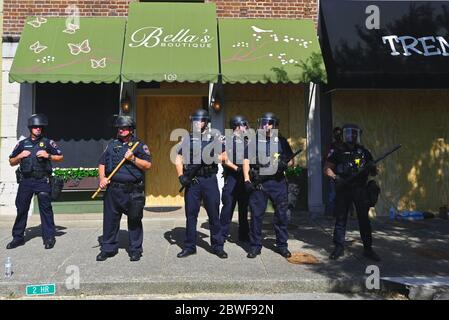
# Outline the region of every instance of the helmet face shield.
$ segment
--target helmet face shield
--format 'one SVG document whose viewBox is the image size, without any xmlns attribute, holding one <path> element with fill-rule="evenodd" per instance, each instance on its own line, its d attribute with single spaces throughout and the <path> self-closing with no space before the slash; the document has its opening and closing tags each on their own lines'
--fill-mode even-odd
<svg viewBox="0 0 449 320">
<path fill-rule="evenodd" d="M 245 132 L 249 127 L 248 120 L 247 122 L 246 118 L 240 115 L 235 115 L 237 116 L 232 117 L 230 121 L 230 128 L 235 131 L 237 130 L 241 132 Z"/>
<path fill-rule="evenodd" d="M 193 115 L 189 118 L 191 119 L 192 132 L 199 132 L 203 131 L 206 127 L 209 121 L 209 120 L 207 117 L 199 115 Z"/>
<path fill-rule="evenodd" d="M 259 118 L 258 121 L 259 125 L 259 129 L 264 129 L 266 126 L 271 125 L 273 129 L 276 128 L 277 124 L 276 120 L 271 118 Z"/>
<path fill-rule="evenodd" d="M 249 125 L 248 127 L 248 122 L 245 120 L 241 120 L 243 121 L 236 122 L 233 127 L 232 129 L 234 130 L 238 129 L 243 132 L 244 132 L 248 129 Z"/>
<path fill-rule="evenodd" d="M 360 141 L 361 131 L 359 128 L 355 128 L 347 127 L 348 128 L 343 128 L 343 142 L 350 144 L 360 144 Z"/>
</svg>

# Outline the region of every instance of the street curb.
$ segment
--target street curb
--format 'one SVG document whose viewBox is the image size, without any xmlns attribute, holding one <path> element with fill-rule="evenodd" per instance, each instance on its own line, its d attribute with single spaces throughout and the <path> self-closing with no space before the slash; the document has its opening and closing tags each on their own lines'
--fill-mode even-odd
<svg viewBox="0 0 449 320">
<path fill-rule="evenodd" d="M 180 294 L 203 293 L 240 294 L 259 294 L 300 293 L 322 292 L 320 293 L 360 293 L 366 291 L 364 284 L 365 280 L 356 278 L 340 280 L 314 279 L 305 279 L 283 280 L 276 279 L 250 281 L 246 280 L 219 281 L 203 280 L 184 278 L 182 279 L 166 280 L 117 282 L 99 283 L 80 283 L 79 289 L 68 289 L 65 283 L 56 283 L 56 295 L 70 296 L 85 295 L 127 295 L 150 294 L 164 294 L 173 295 Z M 17 298 L 25 295 L 25 288 L 27 284 L 21 283 L 0 283 L 0 295 L 4 298 Z"/>
</svg>

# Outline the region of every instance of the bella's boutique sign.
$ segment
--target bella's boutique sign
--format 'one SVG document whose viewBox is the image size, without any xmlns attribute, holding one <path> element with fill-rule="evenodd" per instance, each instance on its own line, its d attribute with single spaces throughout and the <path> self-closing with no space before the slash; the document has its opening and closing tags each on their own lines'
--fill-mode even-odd
<svg viewBox="0 0 449 320">
<path fill-rule="evenodd" d="M 208 29 L 204 29 L 202 33 L 198 34 L 194 33 L 188 28 L 183 28 L 174 33 L 167 33 L 164 29 L 164 27 L 147 26 L 139 29 L 132 33 L 129 45 L 130 48 L 143 47 L 149 48 L 162 47 L 205 48 L 211 48 L 214 37 L 209 34 Z"/>
</svg>

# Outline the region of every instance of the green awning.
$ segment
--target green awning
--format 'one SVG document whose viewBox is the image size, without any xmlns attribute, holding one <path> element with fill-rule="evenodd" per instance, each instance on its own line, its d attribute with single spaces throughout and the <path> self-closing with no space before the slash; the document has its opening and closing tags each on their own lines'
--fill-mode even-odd
<svg viewBox="0 0 449 320">
<path fill-rule="evenodd" d="M 326 73 L 314 24 L 312 20 L 288 20 L 266 19 L 219 19 L 221 71 L 223 78 L 223 82 L 230 83 L 265 83 L 269 82 L 278 83 L 287 83 L 326 82 Z"/>
<path fill-rule="evenodd" d="M 27 19 L 13 63 L 9 76 L 10 82 L 43 82 L 104 83 L 120 83 L 120 73 L 124 36 L 126 19 L 122 18 L 100 17 L 91 18 L 85 17 L 69 20 L 64 17 L 33 17 Z"/>
<path fill-rule="evenodd" d="M 217 23 L 214 3 L 130 3 L 124 49 L 122 72 L 122 82 L 137 81 L 200 82 L 217 82 L 219 70 L 218 64 Z"/>
</svg>

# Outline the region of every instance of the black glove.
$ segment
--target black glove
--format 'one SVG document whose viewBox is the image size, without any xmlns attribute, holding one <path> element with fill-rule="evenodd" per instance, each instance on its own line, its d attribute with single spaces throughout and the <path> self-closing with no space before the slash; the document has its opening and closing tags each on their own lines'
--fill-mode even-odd
<svg viewBox="0 0 449 320">
<path fill-rule="evenodd" d="M 344 180 L 341 176 L 337 175 L 336 175 L 334 179 L 335 186 L 338 188 L 338 187 L 342 187 L 344 184 Z"/>
<path fill-rule="evenodd" d="M 244 184 L 246 192 L 249 194 L 256 190 L 256 189 L 253 184 L 249 181 L 245 181 L 245 184 Z"/>
<path fill-rule="evenodd" d="M 182 175 L 178 177 L 180 184 L 184 187 L 188 187 L 186 186 L 190 185 L 191 181 L 187 176 L 183 175 Z"/>
<path fill-rule="evenodd" d="M 288 163 L 284 162 L 286 161 L 280 160 L 278 163 L 278 172 L 285 172 L 288 168 Z"/>
</svg>

